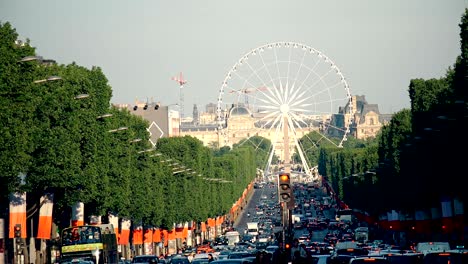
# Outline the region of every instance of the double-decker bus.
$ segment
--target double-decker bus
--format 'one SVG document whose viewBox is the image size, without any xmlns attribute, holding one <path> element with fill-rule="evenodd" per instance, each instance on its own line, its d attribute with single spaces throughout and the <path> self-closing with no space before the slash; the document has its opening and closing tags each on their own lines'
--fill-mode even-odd
<svg viewBox="0 0 468 264">
<path fill-rule="evenodd" d="M 61 237 L 61 252 L 60 263 L 67 264 L 113 264 L 118 262 L 117 238 L 112 224 L 104 224 L 100 225 L 86 225 L 69 227 L 62 230 Z"/>
</svg>

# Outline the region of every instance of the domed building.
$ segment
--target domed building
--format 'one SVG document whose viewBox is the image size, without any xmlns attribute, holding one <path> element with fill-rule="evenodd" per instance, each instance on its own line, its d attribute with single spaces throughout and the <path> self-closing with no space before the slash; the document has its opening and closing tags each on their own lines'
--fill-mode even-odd
<svg viewBox="0 0 468 264">
<path fill-rule="evenodd" d="M 206 124 L 206 119 L 204 119 L 204 125 L 197 125 L 183 124 L 181 128 L 181 136 L 188 135 L 195 137 L 202 141 L 207 146 L 220 147 L 227 146 L 231 147 L 236 144 L 247 138 L 258 136 L 266 138 L 272 142 L 278 142 L 275 148 L 277 157 L 284 160 L 283 153 L 283 136 L 277 137 L 275 130 L 271 129 L 271 123 L 268 125 L 265 115 L 257 112 L 253 113 L 246 105 L 230 105 L 232 106 L 224 111 L 226 123 L 222 125 L 225 128 L 220 131 L 214 117 L 210 124 Z M 296 137 L 300 138 L 311 131 L 319 128 L 314 128 L 311 126 L 303 128 L 296 128 Z M 295 138 L 290 135 L 289 152 L 290 154 L 294 153 Z"/>
</svg>

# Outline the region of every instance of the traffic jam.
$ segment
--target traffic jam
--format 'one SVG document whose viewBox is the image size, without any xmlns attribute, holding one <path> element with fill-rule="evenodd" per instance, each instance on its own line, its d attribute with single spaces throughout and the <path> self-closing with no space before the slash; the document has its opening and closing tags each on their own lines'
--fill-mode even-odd
<svg viewBox="0 0 468 264">
<path fill-rule="evenodd" d="M 177 263 L 181 258 L 186 259 L 187 263 L 281 263 L 322 263 L 326 264 L 375 263 L 468 263 L 468 252 L 464 249 L 452 249 L 448 242 L 421 242 L 405 247 L 393 244 L 387 238 L 365 222 L 357 220 L 351 210 L 341 210 L 333 199 L 324 188 L 312 183 L 294 183 L 294 204 L 291 210 L 287 207 L 286 213 L 282 209 L 282 205 L 278 197 L 278 185 L 272 180 L 271 182 L 257 182 L 254 187 L 254 193 L 239 217 L 234 224 L 226 229 L 224 235 L 216 237 L 214 241 L 206 241 L 201 245 L 195 248 L 189 248 L 179 254 L 162 259 L 158 262 Z M 287 215 L 286 225 L 283 225 L 285 215 Z"/>
</svg>

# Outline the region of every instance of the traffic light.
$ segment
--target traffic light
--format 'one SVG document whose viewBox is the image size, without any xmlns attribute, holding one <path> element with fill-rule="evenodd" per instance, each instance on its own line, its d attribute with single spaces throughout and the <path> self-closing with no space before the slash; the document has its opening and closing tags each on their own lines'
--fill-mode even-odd
<svg viewBox="0 0 468 264">
<path fill-rule="evenodd" d="M 14 237 L 17 238 L 21 238 L 21 224 L 16 224 L 14 227 Z"/>
<path fill-rule="evenodd" d="M 290 175 L 289 173 L 281 172 L 279 174 L 279 192 L 280 202 L 288 202 L 291 200 L 292 192 L 291 184 L 290 179 Z"/>
</svg>

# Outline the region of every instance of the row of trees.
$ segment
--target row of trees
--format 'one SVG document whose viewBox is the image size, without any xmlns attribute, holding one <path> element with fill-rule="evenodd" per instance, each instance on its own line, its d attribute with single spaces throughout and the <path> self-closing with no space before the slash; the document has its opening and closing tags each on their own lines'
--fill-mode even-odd
<svg viewBox="0 0 468 264">
<path fill-rule="evenodd" d="M 157 154 L 143 151 L 151 148 L 146 130 L 148 122 L 125 111 L 110 106 L 112 90 L 100 68 L 87 69 L 76 64 L 60 65 L 38 61 L 19 62 L 22 58 L 36 55 L 29 43 L 18 43 L 16 33 L 9 23 L 0 24 L 0 108 L 0 119 L 3 125 L 0 137 L 0 206 L 8 208 L 8 193 L 22 191 L 28 192 L 28 203 L 37 205 L 40 196 L 47 192 L 55 193 L 55 217 L 69 220 L 69 206 L 80 200 L 86 204 L 87 214 L 103 215 L 110 212 L 157 226 L 170 227 L 173 223 L 191 220 L 204 220 L 213 216 L 226 214 L 248 184 L 255 177 L 256 169 L 265 163 L 271 143 L 261 138 L 250 139 L 256 147 L 242 143 L 232 149 L 224 148 L 215 150 L 204 147 L 200 141 L 190 137 L 160 139 L 156 146 Z M 411 108 L 396 113 L 377 138 L 365 142 L 349 139 L 343 148 L 335 148 L 320 142 L 320 135 L 312 134 L 301 140 L 301 144 L 310 146 L 307 157 L 312 164 L 318 164 L 320 174 L 328 179 L 340 198 L 353 207 L 377 214 L 393 209 L 410 210 L 433 207 L 444 196 L 466 200 L 466 193 L 460 181 L 464 173 L 464 155 L 456 154 L 466 149 L 465 132 L 467 112 L 466 90 L 468 86 L 468 16 L 466 11 L 461 21 L 461 55 L 443 78 L 429 80 L 415 79 L 410 81 L 409 90 Z M 173 175 L 174 167 L 180 164 L 191 170 Z M 36 82 L 53 75 L 60 76 L 63 80 Z M 75 99 L 80 94 L 90 95 L 84 99 Z M 108 119 L 102 116 L 107 113 L 113 114 Z"/>
<path fill-rule="evenodd" d="M 392 209 L 412 212 L 416 209 L 426 209 L 439 206 L 442 198 L 456 198 L 466 203 L 467 193 L 463 183 L 463 177 L 467 174 L 465 169 L 467 142 L 465 138 L 467 124 L 468 54 L 468 10 L 466 10 L 460 22 L 461 53 L 452 67 L 448 69 L 446 75 L 438 79 L 414 79 L 410 81 L 408 90 L 412 109 L 404 109 L 394 115 L 389 124 L 384 126 L 376 139 L 365 142 L 348 142 L 343 149 L 321 146 L 318 153 L 308 154 L 310 160 L 317 160 L 319 167 L 319 173 L 330 181 L 338 196 L 353 208 L 361 209 L 374 214 L 384 213 Z"/>
<path fill-rule="evenodd" d="M 0 131 L 0 211 L 6 217 L 10 193 L 27 192 L 28 217 L 37 215 L 40 197 L 46 193 L 54 193 L 54 221 L 64 226 L 69 224 L 71 213 L 70 206 L 78 202 L 85 203 L 85 215 L 105 215 L 110 212 L 149 225 L 171 228 L 173 224 L 192 220 L 201 221 L 227 213 L 256 174 L 257 162 L 266 159 L 266 152 L 259 152 L 247 144 L 230 150 L 215 151 L 203 146 L 199 140 L 191 137 L 167 138 L 160 139 L 154 148 L 149 142 L 148 122 L 124 109 L 119 109 L 111 105 L 112 90 L 107 79 L 99 67 L 88 69 L 76 64 L 62 65 L 36 56 L 35 49 L 27 42 L 18 42 L 16 30 L 7 22 L 0 25 L 0 120 L 2 124 Z M 271 143 L 265 141 L 264 147 L 267 152 Z"/>
</svg>

